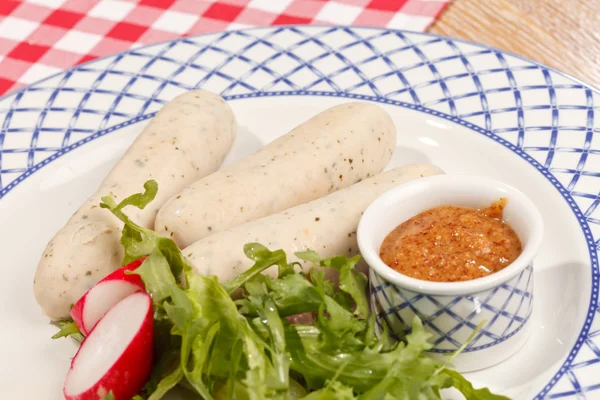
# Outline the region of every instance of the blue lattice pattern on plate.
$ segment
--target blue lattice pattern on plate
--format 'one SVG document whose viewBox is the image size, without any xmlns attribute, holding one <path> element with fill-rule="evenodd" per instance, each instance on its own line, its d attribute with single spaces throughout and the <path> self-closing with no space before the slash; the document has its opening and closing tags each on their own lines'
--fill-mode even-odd
<svg viewBox="0 0 600 400">
<path fill-rule="evenodd" d="M 386 323 L 391 333 L 399 339 L 410 331 L 411 322 L 415 314 L 419 316 L 425 328 L 433 335 L 432 340 L 435 346 L 431 351 L 437 353 L 452 353 L 459 349 L 482 321 L 488 321 L 465 349 L 465 353 L 478 351 L 501 343 L 517 334 L 526 324 L 530 317 L 533 306 L 533 270 L 531 265 L 517 276 L 493 289 L 467 296 L 435 296 L 412 292 L 392 284 L 371 270 L 370 277 L 371 295 L 375 294 L 373 304 L 378 314 L 379 324 Z"/>
<path fill-rule="evenodd" d="M 221 93 L 226 99 L 293 94 L 304 95 L 337 96 L 375 101 L 407 107 L 455 122 L 496 140 L 531 163 L 558 189 L 573 210 L 580 224 L 589 247 L 592 266 L 592 290 L 588 315 L 575 346 L 559 371 L 538 397 L 575 396 L 597 387 L 578 380 L 576 371 L 600 365 L 600 319 L 596 317 L 598 286 L 598 263 L 597 250 L 600 245 L 600 118 L 595 117 L 600 104 L 597 92 L 573 79 L 534 63 L 497 50 L 433 35 L 364 28 L 318 27 L 279 27 L 220 33 L 187 38 L 136 49 L 79 66 L 0 99 L 0 197 L 4 196 L 21 181 L 52 160 L 81 145 L 124 126 L 150 118 L 164 103 L 183 91 L 198 87 Z M 576 357 L 582 346 L 596 358 L 582 360 Z"/>
</svg>

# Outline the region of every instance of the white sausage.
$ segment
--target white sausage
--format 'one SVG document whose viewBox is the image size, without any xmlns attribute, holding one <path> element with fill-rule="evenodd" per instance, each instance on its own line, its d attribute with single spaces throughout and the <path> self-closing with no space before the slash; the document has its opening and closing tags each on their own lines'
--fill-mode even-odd
<svg viewBox="0 0 600 400">
<path fill-rule="evenodd" d="M 231 109 L 220 96 L 206 91 L 190 91 L 175 98 L 161 109 L 132 144 L 123 157 L 105 178 L 97 192 L 86 201 L 49 243 L 43 253 L 34 278 L 34 294 L 43 311 L 53 320 L 68 317 L 69 308 L 94 284 L 120 266 L 123 256 L 123 250 L 119 242 L 122 223 L 108 211 L 98 207 L 102 196 L 111 195 L 119 201 L 132 194 L 143 190 L 144 181 L 155 179 L 159 185 L 159 191 L 154 201 L 143 210 L 127 206 L 126 211 L 132 220 L 145 227 L 151 228 L 159 208 L 168 198 L 182 190 L 187 185 L 217 170 L 228 153 L 237 133 L 237 125 Z"/>
<path fill-rule="evenodd" d="M 174 239 L 181 249 L 207 236 L 323 196 L 381 172 L 389 162 L 396 144 L 396 131 L 393 121 L 383 109 L 371 103 L 350 102 L 333 107 L 315 116 L 247 158 L 233 165 L 192 184 L 179 194 L 168 201 L 160 210 L 155 223 L 155 231 Z"/>
<path fill-rule="evenodd" d="M 394 169 L 314 201 L 291 208 L 285 211 L 262 218 L 210 236 L 195 243 L 183 250 L 184 254 L 199 275 L 216 275 L 221 282 L 232 279 L 253 265 L 243 252 L 243 246 L 250 242 L 258 242 L 273 250 L 282 249 L 288 254 L 288 262 L 297 261 L 305 263 L 294 256 L 294 252 L 310 249 L 314 250 L 324 257 L 339 255 L 357 255 L 356 227 L 363 212 L 372 201 L 386 191 L 405 182 L 422 177 L 444 173 L 438 168 L 429 164 L 411 164 Z M 266 271 L 270 276 L 275 277 L 278 269 L 273 267 Z"/>
</svg>

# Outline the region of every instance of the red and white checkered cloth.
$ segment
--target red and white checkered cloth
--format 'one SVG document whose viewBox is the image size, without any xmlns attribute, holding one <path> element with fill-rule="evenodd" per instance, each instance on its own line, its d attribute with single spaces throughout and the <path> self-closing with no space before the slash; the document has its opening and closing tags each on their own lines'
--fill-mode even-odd
<svg viewBox="0 0 600 400">
<path fill-rule="evenodd" d="M 67 68 L 95 58 L 119 52 L 143 45 L 189 35 L 255 26 L 294 24 L 319 24 L 372 26 L 423 31 L 439 16 L 450 0 L 163 0 L 0 0 L 0 94 L 19 88 Z"/>
</svg>

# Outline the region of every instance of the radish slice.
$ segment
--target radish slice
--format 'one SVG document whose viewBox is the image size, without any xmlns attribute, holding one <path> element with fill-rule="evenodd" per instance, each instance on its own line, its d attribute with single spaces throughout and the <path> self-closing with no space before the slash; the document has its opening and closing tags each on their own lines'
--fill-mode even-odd
<svg viewBox="0 0 600 400">
<path fill-rule="evenodd" d="M 153 339 L 153 319 L 151 296 L 144 292 L 136 292 L 123 299 L 104 316 L 83 343 L 72 361 L 64 387 L 64 394 L 67 400 L 103 399 L 111 390 L 115 400 L 128 400 L 138 393 L 148 379 L 152 365 Z"/>
<path fill-rule="evenodd" d="M 87 336 L 91 331 L 99 320 L 117 303 L 136 291 L 144 291 L 144 286 L 139 274 L 126 274 L 126 271 L 132 271 L 139 267 L 145 259 L 145 257 L 129 264 L 113 272 L 100 281 L 80 298 L 69 313 L 83 335 Z"/>
</svg>

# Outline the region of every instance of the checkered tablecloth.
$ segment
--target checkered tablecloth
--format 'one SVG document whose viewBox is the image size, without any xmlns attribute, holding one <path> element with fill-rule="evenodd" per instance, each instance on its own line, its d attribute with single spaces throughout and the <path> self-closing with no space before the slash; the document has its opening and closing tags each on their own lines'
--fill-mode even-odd
<svg viewBox="0 0 600 400">
<path fill-rule="evenodd" d="M 6 93 L 70 67 L 96 58 L 130 49 L 139 46 L 187 35 L 257 26 L 295 24 L 361 25 L 423 31 L 440 15 L 449 0 L 218 0 L 15 0 L 0 0 L 0 94 Z"/>
</svg>

